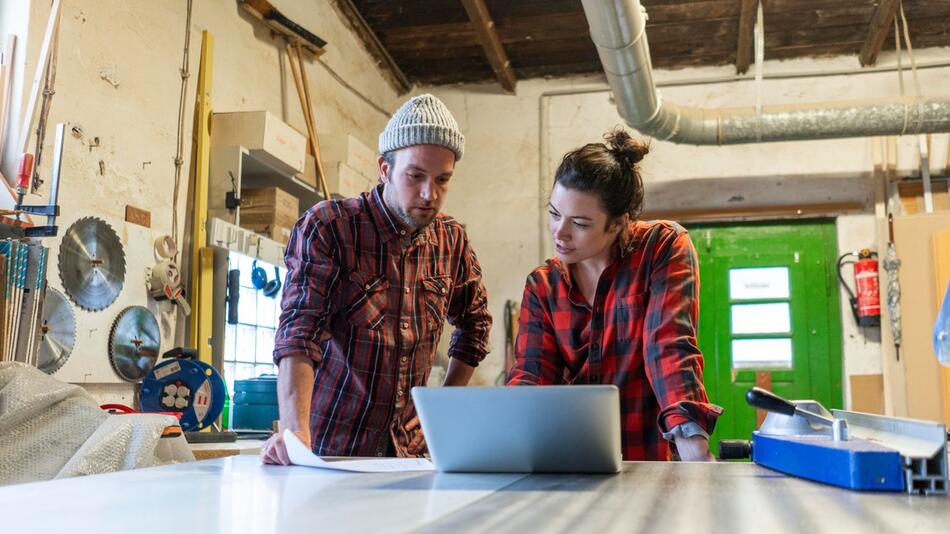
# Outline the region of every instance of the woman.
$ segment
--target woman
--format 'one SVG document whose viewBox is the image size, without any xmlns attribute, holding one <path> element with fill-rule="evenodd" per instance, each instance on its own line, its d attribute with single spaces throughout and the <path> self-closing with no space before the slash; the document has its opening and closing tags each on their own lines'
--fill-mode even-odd
<svg viewBox="0 0 950 534">
<path fill-rule="evenodd" d="M 674 441 L 678 455 L 682 460 L 712 460 L 707 439 L 723 409 L 708 402 L 702 380 L 703 359 L 695 341 L 698 317 L 698 278 L 696 253 L 685 229 L 670 221 L 637 221 L 644 195 L 638 164 L 648 152 L 648 147 L 633 140 L 624 130 L 607 133 L 606 144 L 589 144 L 565 155 L 558 169 L 548 208 L 550 227 L 556 255 L 529 275 L 525 287 L 516 348 L 516 360 L 508 375 L 508 385 L 589 384 L 615 384 L 620 390 L 623 460 L 668 460 L 671 456 L 668 440 Z"/>
</svg>

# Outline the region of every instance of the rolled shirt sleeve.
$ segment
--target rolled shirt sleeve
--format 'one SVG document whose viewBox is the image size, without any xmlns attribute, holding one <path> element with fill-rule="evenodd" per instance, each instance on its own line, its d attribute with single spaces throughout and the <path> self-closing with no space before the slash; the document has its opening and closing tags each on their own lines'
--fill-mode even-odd
<svg viewBox="0 0 950 534">
<path fill-rule="evenodd" d="M 486 356 L 491 348 L 489 339 L 492 320 L 488 307 L 487 292 L 483 282 L 481 268 L 476 255 L 469 242 L 468 238 L 462 229 L 460 261 L 455 276 L 454 287 L 448 309 L 448 322 L 455 327 L 448 351 L 448 356 L 462 361 L 474 367 L 478 365 Z"/>
<path fill-rule="evenodd" d="M 284 284 L 280 318 L 275 338 L 274 363 L 287 356 L 304 356 L 310 358 L 316 367 L 322 363 L 321 343 L 329 339 L 330 335 L 326 330 L 328 318 L 331 313 L 331 297 L 340 282 L 341 270 L 334 258 L 332 227 L 321 223 L 317 218 L 315 210 L 310 212 L 295 225 L 286 248 L 285 261 L 288 271 Z"/>
<path fill-rule="evenodd" d="M 696 336 L 699 308 L 699 283 L 697 255 L 688 234 L 683 231 L 674 235 L 653 269 L 650 279 L 650 293 L 644 325 L 645 371 L 660 406 L 658 422 L 664 434 L 678 426 L 691 422 L 697 424 L 708 436 L 712 431 L 723 409 L 709 402 L 702 380 L 703 357 L 698 347 Z"/>
</svg>

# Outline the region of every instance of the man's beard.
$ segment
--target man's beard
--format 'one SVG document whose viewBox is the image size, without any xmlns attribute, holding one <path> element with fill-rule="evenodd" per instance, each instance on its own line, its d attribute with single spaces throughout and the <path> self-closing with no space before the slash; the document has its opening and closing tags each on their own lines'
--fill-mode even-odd
<svg viewBox="0 0 950 534">
<path fill-rule="evenodd" d="M 405 210 L 401 206 L 393 193 L 392 194 L 387 186 L 384 190 L 384 199 L 387 206 L 391 212 L 401 224 L 414 230 L 420 230 L 432 223 L 437 214 L 437 210 L 433 210 L 431 215 L 419 218 L 411 215 Z"/>
</svg>

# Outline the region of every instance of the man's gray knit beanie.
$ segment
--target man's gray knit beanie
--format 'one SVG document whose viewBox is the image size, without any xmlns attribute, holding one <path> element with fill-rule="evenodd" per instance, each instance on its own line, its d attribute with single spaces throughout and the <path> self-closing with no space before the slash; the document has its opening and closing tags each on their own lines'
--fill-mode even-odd
<svg viewBox="0 0 950 534">
<path fill-rule="evenodd" d="M 465 140 L 454 117 L 442 101 L 430 94 L 424 94 L 412 98 L 406 102 L 393 114 L 386 127 L 379 137 L 379 150 L 381 154 L 413 145 L 430 144 L 443 146 L 453 151 L 456 155 L 456 160 L 460 160 L 463 156 Z"/>
</svg>

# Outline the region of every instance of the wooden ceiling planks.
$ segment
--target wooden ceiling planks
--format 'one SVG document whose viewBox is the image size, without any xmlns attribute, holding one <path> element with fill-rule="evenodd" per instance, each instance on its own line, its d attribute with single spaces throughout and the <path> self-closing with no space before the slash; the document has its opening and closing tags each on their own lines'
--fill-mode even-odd
<svg viewBox="0 0 950 534">
<path fill-rule="evenodd" d="M 421 84 L 438 84 L 483 82 L 499 78 L 461 0 L 350 0 L 407 80 Z M 589 36 L 587 23 L 579 0 L 481 0 L 493 22 L 498 44 L 506 55 L 516 79 L 602 73 L 602 68 Z M 744 0 L 641 0 L 649 15 L 647 28 L 653 65 L 659 69 L 751 63 L 751 39 L 740 47 L 740 17 Z M 804 57 L 858 54 L 868 39 L 878 6 L 893 0 L 763 0 L 766 59 L 784 59 Z M 904 4 L 914 47 L 950 46 L 950 3 L 946 0 L 915 0 Z M 882 27 L 881 50 L 894 49 L 893 22 L 886 28 Z"/>
<path fill-rule="evenodd" d="M 746 72 L 753 60 L 754 46 L 754 29 L 756 24 L 757 12 L 757 8 L 759 4 L 759 0 L 741 0 L 741 5 L 738 29 L 737 47 L 736 56 L 736 69 L 737 73 L 742 74 Z"/>
<path fill-rule="evenodd" d="M 487 59 L 498 81 L 507 92 L 514 93 L 517 79 L 513 71 L 506 51 L 498 35 L 495 23 L 485 4 L 484 0 L 461 0 L 468 14 L 477 38 L 485 53 Z"/>
<path fill-rule="evenodd" d="M 887 36 L 894 29 L 894 19 L 899 4 L 899 0 L 881 0 L 876 9 L 872 17 L 869 29 L 867 30 L 866 35 L 859 53 L 859 58 L 862 65 L 867 66 L 875 63 Z"/>
</svg>

